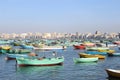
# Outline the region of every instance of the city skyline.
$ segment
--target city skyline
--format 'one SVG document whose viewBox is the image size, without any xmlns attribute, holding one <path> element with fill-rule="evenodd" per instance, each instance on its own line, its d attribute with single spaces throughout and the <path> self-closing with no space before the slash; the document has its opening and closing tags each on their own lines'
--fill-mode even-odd
<svg viewBox="0 0 120 80">
<path fill-rule="evenodd" d="M 108 32 L 120 32 L 119 29 L 120 25 L 119 20 L 120 22 L 120 9 L 119 11 L 120 4 L 119 6 L 120 1 L 118 0 L 4 0 L 0 1 L 0 29 L 1 27 L 0 32 L 3 33 L 15 33 L 34 32 L 39 32 L 44 33 L 48 32 L 53 33 L 51 32 L 65 33 L 65 32 L 69 33 L 73 33 L 78 32 L 83 33 L 88 32 L 95 33 L 95 31 Z"/>
</svg>

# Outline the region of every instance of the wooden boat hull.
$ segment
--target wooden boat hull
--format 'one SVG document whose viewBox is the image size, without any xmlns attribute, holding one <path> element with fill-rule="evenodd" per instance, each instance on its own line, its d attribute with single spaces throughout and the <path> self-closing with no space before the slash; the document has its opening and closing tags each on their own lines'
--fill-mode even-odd
<svg viewBox="0 0 120 80">
<path fill-rule="evenodd" d="M 79 57 L 84 58 L 93 58 L 98 57 L 100 59 L 105 59 L 105 56 L 97 54 L 93 55 L 91 54 L 79 53 Z"/>
<path fill-rule="evenodd" d="M 109 77 L 113 77 L 120 78 L 120 70 L 108 69 L 106 69 L 106 71 Z"/>
<path fill-rule="evenodd" d="M 73 58 L 73 61 L 76 63 L 86 63 L 93 62 L 97 62 L 98 60 L 98 58 Z"/>
<path fill-rule="evenodd" d="M 120 53 L 108 53 L 108 56 L 120 56 Z"/>
<path fill-rule="evenodd" d="M 114 50 L 97 50 L 98 52 L 102 52 L 113 53 L 116 51 Z"/>
<path fill-rule="evenodd" d="M 34 47 L 33 46 L 23 45 L 19 45 L 24 49 L 34 49 Z"/>
<path fill-rule="evenodd" d="M 44 47 L 38 49 L 42 50 L 63 50 L 67 48 L 66 46 L 42 46 Z"/>
<path fill-rule="evenodd" d="M 28 49 L 12 49 L 14 50 L 10 50 L 7 52 L 11 54 L 12 53 L 16 54 L 29 53 L 32 51 Z"/>
<path fill-rule="evenodd" d="M 12 58 L 7 56 L 6 58 L 5 56 L 5 60 L 16 60 L 16 58 Z"/>
<path fill-rule="evenodd" d="M 64 58 L 46 58 L 39 60 L 37 58 L 35 59 L 21 58 L 17 58 L 16 61 L 17 59 L 17 65 L 20 66 L 49 66 L 62 65 L 64 60 Z"/>
<path fill-rule="evenodd" d="M 86 47 L 83 45 L 73 45 L 74 49 L 79 49 L 84 50 Z"/>
<path fill-rule="evenodd" d="M 95 51 L 102 50 L 109 50 L 109 48 L 107 47 L 87 47 L 87 50 Z"/>
<path fill-rule="evenodd" d="M 0 53 L 7 53 L 9 50 L 0 49 Z"/>
<path fill-rule="evenodd" d="M 4 50 L 8 50 L 11 49 L 11 46 L 2 46 L 3 51 Z"/>
<path fill-rule="evenodd" d="M 28 58 L 28 55 L 24 54 L 25 55 L 21 54 L 6 54 L 5 60 L 15 60 L 16 58 L 25 57 L 23 58 Z"/>
<path fill-rule="evenodd" d="M 59 63 L 53 64 L 34 64 L 36 65 L 30 64 L 20 64 L 18 65 L 22 67 L 23 65 L 23 67 L 26 66 L 52 66 L 63 65 L 63 62 Z"/>
<path fill-rule="evenodd" d="M 97 54 L 106 55 L 107 53 L 108 52 L 104 52 L 92 51 L 87 51 L 84 53 L 91 54 Z"/>
<path fill-rule="evenodd" d="M 88 47 L 94 47 L 96 45 L 94 43 L 88 42 L 84 42 L 83 44 Z"/>
</svg>

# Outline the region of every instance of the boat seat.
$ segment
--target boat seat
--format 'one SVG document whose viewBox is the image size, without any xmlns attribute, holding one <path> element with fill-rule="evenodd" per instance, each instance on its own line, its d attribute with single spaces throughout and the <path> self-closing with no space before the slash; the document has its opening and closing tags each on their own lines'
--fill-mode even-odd
<svg viewBox="0 0 120 80">
<path fill-rule="evenodd" d="M 38 58 L 38 60 L 43 60 L 45 58 Z"/>
</svg>

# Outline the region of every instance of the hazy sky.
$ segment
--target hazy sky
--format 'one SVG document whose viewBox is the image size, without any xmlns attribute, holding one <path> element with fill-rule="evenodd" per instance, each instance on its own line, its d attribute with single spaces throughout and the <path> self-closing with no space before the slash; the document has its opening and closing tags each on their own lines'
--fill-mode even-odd
<svg viewBox="0 0 120 80">
<path fill-rule="evenodd" d="M 43 32 L 41 33 L 48 32 L 64 32 L 73 33 L 78 32 L 82 33 L 86 32 L 90 32 L 94 33 L 97 30 L 103 32 L 120 32 L 120 0 L 0 0 L 0 32 L 13 33 L 13 32 L 17 33 L 28 32 Z"/>
</svg>

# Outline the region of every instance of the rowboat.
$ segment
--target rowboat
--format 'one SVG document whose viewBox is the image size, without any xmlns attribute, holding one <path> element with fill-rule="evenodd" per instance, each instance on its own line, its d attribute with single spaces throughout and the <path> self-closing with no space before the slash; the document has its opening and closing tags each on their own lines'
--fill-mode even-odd
<svg viewBox="0 0 120 80">
<path fill-rule="evenodd" d="M 98 57 L 94 58 L 73 58 L 73 61 L 76 63 L 86 63 L 93 62 L 97 62 L 98 61 Z"/>
<path fill-rule="evenodd" d="M 9 50 L 0 49 L 0 53 L 7 53 Z"/>
<path fill-rule="evenodd" d="M 120 53 L 108 53 L 108 56 L 120 56 Z"/>
<path fill-rule="evenodd" d="M 106 71 L 109 77 L 113 77 L 120 78 L 120 70 L 110 69 L 106 69 Z"/>
<path fill-rule="evenodd" d="M 95 43 L 89 42 L 84 42 L 83 44 L 88 47 L 94 47 L 95 45 Z"/>
<path fill-rule="evenodd" d="M 32 51 L 29 49 L 12 49 L 10 50 L 6 53 L 10 53 L 11 55 L 11 53 L 18 54 L 26 53 L 30 53 Z"/>
<path fill-rule="evenodd" d="M 44 46 L 40 48 L 38 49 L 40 50 L 62 50 L 66 49 L 66 46 Z"/>
<path fill-rule="evenodd" d="M 7 45 L 3 45 L 5 46 L 1 46 L 2 49 L 7 50 L 11 49 L 11 46 Z"/>
<path fill-rule="evenodd" d="M 104 52 L 92 51 L 85 51 L 85 53 L 90 54 L 97 54 L 106 55 L 107 53 L 108 52 Z"/>
<path fill-rule="evenodd" d="M 0 53 L 7 53 L 12 47 L 8 45 L 2 45 L 4 46 L 0 46 Z"/>
<path fill-rule="evenodd" d="M 116 51 L 114 50 L 97 50 L 98 52 L 102 52 L 113 53 Z"/>
<path fill-rule="evenodd" d="M 62 65 L 64 60 L 64 57 L 58 57 L 56 58 L 16 58 L 17 64 L 19 66 L 51 66 L 58 65 Z"/>
<path fill-rule="evenodd" d="M 94 51 L 101 50 L 109 50 L 109 48 L 107 47 L 87 47 L 86 49 L 90 51 Z"/>
<path fill-rule="evenodd" d="M 113 44 L 120 45 L 120 41 L 114 41 Z"/>
<path fill-rule="evenodd" d="M 79 57 L 84 58 L 93 58 L 98 57 L 100 59 L 105 59 L 105 56 L 97 54 L 94 55 L 90 54 L 83 53 L 79 53 Z"/>
<path fill-rule="evenodd" d="M 24 45 L 19 45 L 24 49 L 35 49 L 33 48 L 35 47 L 26 45 L 22 44 Z"/>
<path fill-rule="evenodd" d="M 38 55 L 36 53 L 32 53 L 32 52 L 28 54 L 10 54 L 6 53 L 5 61 L 6 60 L 15 60 L 17 58 L 37 58 Z"/>
<path fill-rule="evenodd" d="M 26 54 L 6 54 L 5 60 L 16 60 L 14 59 L 22 57 L 27 58 L 29 56 Z"/>
<path fill-rule="evenodd" d="M 85 45 L 81 45 L 83 44 L 79 45 L 74 45 L 72 46 L 76 49 L 81 49 L 82 50 L 86 48 Z"/>
</svg>

